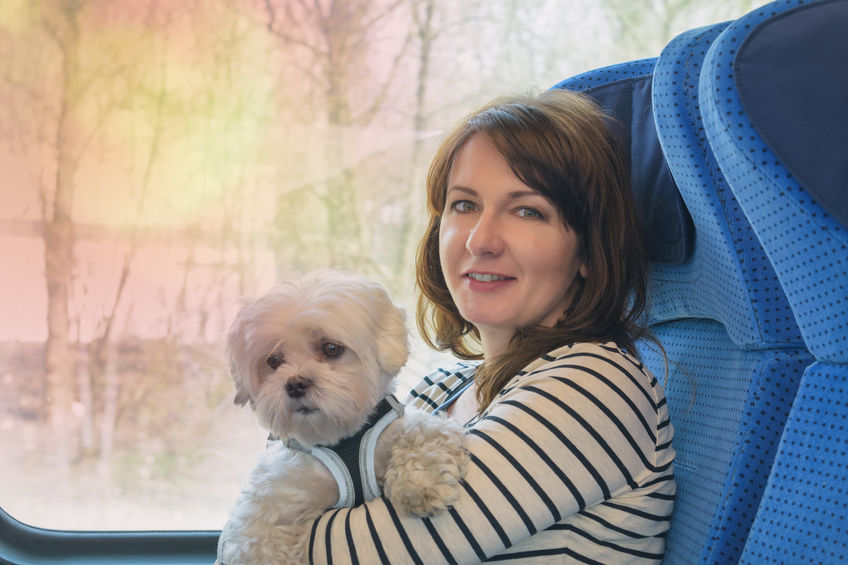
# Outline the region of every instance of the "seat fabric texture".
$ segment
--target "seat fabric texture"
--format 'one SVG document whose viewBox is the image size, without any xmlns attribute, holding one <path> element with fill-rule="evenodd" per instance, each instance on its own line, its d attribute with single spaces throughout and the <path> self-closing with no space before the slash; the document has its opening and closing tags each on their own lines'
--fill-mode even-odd
<svg viewBox="0 0 848 565">
<path fill-rule="evenodd" d="M 840 563 L 848 561 L 848 286 L 848 231 L 845 224 L 846 178 L 848 155 L 848 40 L 848 0 L 811 1 L 780 0 L 747 14 L 725 30 L 709 49 L 701 74 L 699 92 L 706 132 L 723 173 L 767 253 L 795 315 L 805 343 L 817 361 L 805 370 L 788 417 L 762 500 L 742 554 L 741 563 Z"/>
<path fill-rule="evenodd" d="M 698 99 L 700 69 L 708 48 L 729 24 L 721 23 L 683 33 L 667 45 L 658 59 L 653 78 L 653 107 L 662 148 L 696 228 L 696 244 L 691 260 L 683 265 L 656 265 L 652 277 L 651 317 L 655 333 L 661 337 L 672 364 L 667 391 L 672 419 L 676 430 L 678 493 L 666 559 L 668 563 L 733 563 L 738 560 L 753 521 L 802 372 L 811 361 L 787 299 L 766 254 L 719 169 L 705 134 Z M 714 328 L 709 333 L 693 333 L 689 327 L 695 317 Z"/>
</svg>

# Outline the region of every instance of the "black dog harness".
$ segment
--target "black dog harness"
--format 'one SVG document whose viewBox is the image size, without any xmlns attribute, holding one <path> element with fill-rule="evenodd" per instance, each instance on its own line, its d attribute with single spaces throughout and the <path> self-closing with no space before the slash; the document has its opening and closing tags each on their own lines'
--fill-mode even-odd
<svg viewBox="0 0 848 565">
<path fill-rule="evenodd" d="M 329 470 L 337 483 L 339 491 L 339 498 L 334 508 L 350 507 L 358 505 L 381 495 L 375 472 L 375 450 L 378 438 L 388 425 L 403 415 L 405 406 L 392 395 L 387 395 L 376 407 L 362 428 L 353 435 L 343 439 L 335 446 L 322 446 L 306 447 L 291 438 L 285 441 L 285 446 L 311 455 L 320 460 Z"/>
</svg>

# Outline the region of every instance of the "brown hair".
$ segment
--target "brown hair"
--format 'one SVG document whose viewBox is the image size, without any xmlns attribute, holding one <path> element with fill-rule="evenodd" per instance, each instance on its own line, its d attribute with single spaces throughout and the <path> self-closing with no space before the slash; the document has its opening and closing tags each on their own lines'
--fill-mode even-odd
<svg viewBox="0 0 848 565">
<path fill-rule="evenodd" d="M 439 228 L 445 202 L 448 179 L 455 155 L 474 134 L 486 135 L 505 158 L 518 179 L 543 195 L 556 207 L 564 224 L 577 234 L 579 258 L 589 270 L 586 278 L 577 275 L 569 292 L 573 299 L 554 326 L 519 328 L 505 352 L 494 359 L 488 359 L 478 370 L 475 378 L 481 411 L 491 402 L 504 385 L 532 360 L 559 346 L 579 342 L 611 342 L 636 355 L 634 340 L 650 335 L 640 320 L 646 304 L 647 262 L 630 187 L 630 176 L 608 118 L 589 97 L 563 90 L 550 90 L 537 95 L 499 98 L 468 117 L 446 137 L 432 161 L 427 180 L 429 223 L 417 253 L 416 272 L 419 292 L 416 325 L 429 345 L 465 359 L 481 359 L 478 330 L 460 315 L 447 288 L 439 263 Z"/>
</svg>

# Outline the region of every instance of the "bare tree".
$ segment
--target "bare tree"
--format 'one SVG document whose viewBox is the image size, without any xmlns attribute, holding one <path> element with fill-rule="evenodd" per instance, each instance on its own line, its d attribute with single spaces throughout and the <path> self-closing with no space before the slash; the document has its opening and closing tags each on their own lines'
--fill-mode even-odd
<svg viewBox="0 0 848 565">
<path fill-rule="evenodd" d="M 295 66 L 297 72 L 287 75 L 301 77 L 302 100 L 320 100 L 306 121 L 325 128 L 324 155 L 328 174 L 321 184 L 318 195 L 326 215 L 328 247 L 325 254 L 331 264 L 356 267 L 367 263 L 368 252 L 364 247 L 363 227 L 359 217 L 357 194 L 352 164 L 344 159 L 345 143 L 356 142 L 350 132 L 355 128 L 371 125 L 387 99 L 411 42 L 411 35 L 405 35 L 393 55 L 388 56 L 388 69 L 380 77 L 370 65 L 381 26 L 393 19 L 403 17 L 404 0 L 330 0 L 319 2 L 265 0 L 268 29 L 293 56 L 289 59 Z M 382 52 L 380 60 L 386 60 L 387 55 Z"/>
<path fill-rule="evenodd" d="M 46 344 L 45 363 L 50 420 L 56 435 L 60 469 L 67 466 L 76 449 L 72 431 L 71 408 L 73 397 L 73 382 L 74 352 L 70 346 L 69 291 L 73 283 L 74 259 L 74 234 L 72 212 L 74 193 L 74 178 L 83 142 L 73 114 L 78 107 L 86 87 L 80 68 L 80 17 L 84 4 L 78 0 L 60 0 L 45 10 L 42 22 L 60 57 L 61 78 L 55 141 L 53 147 L 57 164 L 51 195 L 46 186 L 41 196 L 42 200 L 45 276 L 47 292 L 47 319 L 48 335 Z"/>
<path fill-rule="evenodd" d="M 425 160 L 422 136 L 428 127 L 428 102 L 429 86 L 433 76 L 433 50 L 439 34 L 436 23 L 438 7 L 435 0 L 411 0 L 410 9 L 412 18 L 411 35 L 415 39 L 417 50 L 417 65 L 414 82 L 414 99 L 412 115 L 412 128 L 414 136 L 407 171 L 406 188 L 399 194 L 397 212 L 400 216 L 396 224 L 399 231 L 395 253 L 387 266 L 396 272 L 393 291 L 397 293 L 409 288 L 413 281 L 408 279 L 413 269 L 403 269 L 404 262 L 413 255 L 425 223 L 425 216 L 414 204 L 416 199 L 423 201 L 421 188 L 423 184 L 424 172 L 423 161 Z"/>
</svg>

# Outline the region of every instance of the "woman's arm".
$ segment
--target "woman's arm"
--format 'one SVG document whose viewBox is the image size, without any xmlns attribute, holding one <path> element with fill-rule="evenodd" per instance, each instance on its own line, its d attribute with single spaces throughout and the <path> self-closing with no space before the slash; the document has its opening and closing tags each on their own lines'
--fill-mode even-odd
<svg viewBox="0 0 848 565">
<path fill-rule="evenodd" d="M 382 497 L 359 507 L 329 511 L 314 523 L 310 547 L 313 562 L 406 563 L 475 563 L 498 554 L 582 510 L 640 486 L 658 471 L 655 456 L 657 443 L 658 405 L 652 381 L 624 356 L 606 352 L 598 346 L 576 346 L 554 359 L 550 358 L 511 383 L 485 416 L 470 429 L 467 444 L 471 461 L 464 483 L 465 492 L 453 508 L 429 519 L 400 514 Z"/>
</svg>

